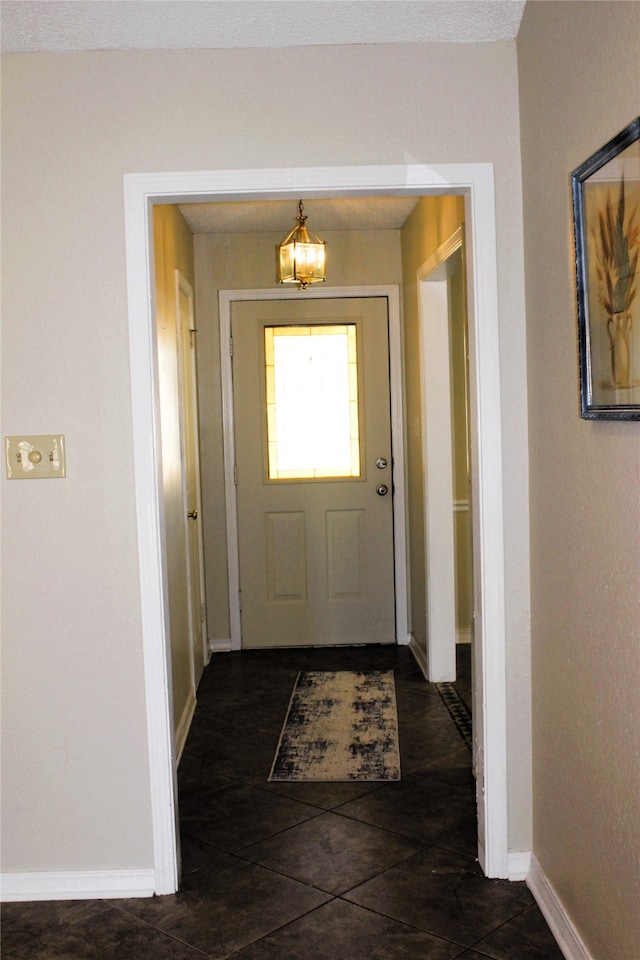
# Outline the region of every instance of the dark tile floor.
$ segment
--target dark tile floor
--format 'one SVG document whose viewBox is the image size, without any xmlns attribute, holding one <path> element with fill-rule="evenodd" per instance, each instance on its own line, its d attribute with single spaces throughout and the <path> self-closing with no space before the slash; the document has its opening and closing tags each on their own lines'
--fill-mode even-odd
<svg viewBox="0 0 640 960">
<path fill-rule="evenodd" d="M 562 956 L 525 884 L 485 879 L 476 862 L 475 803 L 469 751 L 435 687 L 425 682 L 407 648 L 375 647 L 349 649 L 265 651 L 215 655 L 198 690 L 198 707 L 179 770 L 183 878 L 177 895 L 149 899 L 5 904 L 2 911 L 2 956 L 12 960 L 219 960 L 366 960 L 562 960 Z M 267 779 L 296 674 L 306 669 L 393 669 L 396 676 L 403 780 L 391 783 L 269 784 Z M 458 691 L 468 704 L 470 687 L 468 650 L 460 649 Z"/>
</svg>

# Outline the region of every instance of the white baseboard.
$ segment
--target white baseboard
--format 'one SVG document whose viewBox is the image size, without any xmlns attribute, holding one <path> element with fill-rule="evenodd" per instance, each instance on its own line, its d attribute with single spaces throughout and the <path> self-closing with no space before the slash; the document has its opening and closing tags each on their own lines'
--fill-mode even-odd
<svg viewBox="0 0 640 960">
<path fill-rule="evenodd" d="M 225 640 L 215 640 L 209 639 L 209 647 L 212 653 L 221 652 L 232 652 L 232 643 L 231 639 Z"/>
<path fill-rule="evenodd" d="M 413 634 L 409 634 L 409 639 L 408 646 L 423 674 L 426 680 L 428 680 L 428 666 L 426 657 L 426 653 L 417 642 Z"/>
<path fill-rule="evenodd" d="M 7 873 L 0 875 L 1 900 L 5 902 L 80 899 L 107 899 L 133 897 L 152 897 L 155 891 L 155 871 L 151 870 L 116 870 L 24 873 Z"/>
<path fill-rule="evenodd" d="M 531 862 L 531 851 L 508 851 L 508 879 L 511 881 L 523 881 L 527 879 L 529 873 Z"/>
<path fill-rule="evenodd" d="M 418 644 L 413 634 L 410 634 L 408 645 L 425 678 L 429 682 L 452 682 L 455 678 L 455 664 L 453 674 L 442 677 L 431 677 L 429 671 L 429 665 L 426 651 Z"/>
<path fill-rule="evenodd" d="M 187 738 L 196 707 L 196 700 L 195 691 L 191 689 L 180 718 L 175 736 L 176 763 L 179 763 Z"/>
<path fill-rule="evenodd" d="M 531 867 L 527 877 L 527 884 L 538 904 L 566 960 L 594 960 L 549 880 L 546 876 L 535 856 L 531 855 Z"/>
</svg>

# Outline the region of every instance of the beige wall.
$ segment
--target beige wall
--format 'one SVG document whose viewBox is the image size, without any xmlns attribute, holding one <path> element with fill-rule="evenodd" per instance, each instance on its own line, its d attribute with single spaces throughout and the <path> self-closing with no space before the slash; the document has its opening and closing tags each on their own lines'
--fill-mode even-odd
<svg viewBox="0 0 640 960">
<path fill-rule="evenodd" d="M 640 955 L 640 591 L 637 583 L 640 566 L 640 424 L 631 422 L 590 422 L 579 419 L 574 273 L 569 173 L 637 116 L 640 103 L 640 5 L 634 2 L 528 3 L 518 44 L 521 94 L 530 411 L 534 785 L 534 852 L 595 960 L 632 960 Z"/>
<path fill-rule="evenodd" d="M 2 60 L 3 434 L 64 432 L 68 444 L 68 478 L 32 483 L 2 480 L 4 557 L 3 600 L 4 870 L 44 871 L 149 867 L 152 855 L 132 450 L 122 177 L 124 173 L 230 168 L 492 161 L 495 165 L 501 364 L 503 380 L 509 656 L 510 737 L 527 744 L 529 715 L 518 707 L 528 682 L 527 465 L 524 369 L 524 331 L 519 116 L 515 43 L 395 45 L 260 50 L 108 52 L 6 55 Z M 324 78 L 323 96 L 301 137 L 299 123 L 281 111 L 290 77 L 303 69 Z M 518 850 L 529 844 L 528 775 L 516 762 L 510 786 L 510 843 Z"/>
<path fill-rule="evenodd" d="M 279 234 L 256 233 L 196 235 L 195 240 L 196 264 L 196 295 L 199 327 L 198 348 L 203 499 L 204 537 L 209 638 L 215 644 L 230 638 L 225 501 L 218 492 L 224 489 L 224 469 L 222 423 L 218 292 L 222 289 L 273 289 L 281 286 L 275 280 L 275 247 L 288 231 L 295 219 L 296 205 L 292 202 L 292 222 L 285 222 Z M 348 286 L 376 284 L 400 284 L 402 279 L 399 231 L 354 231 L 346 232 L 322 231 L 317 224 L 318 232 L 327 243 L 327 286 Z"/>
<path fill-rule="evenodd" d="M 199 678 L 193 675 L 189 607 L 187 546 L 183 494 L 180 418 L 179 367 L 177 329 L 176 268 L 194 288 L 193 236 L 178 209 L 169 205 L 159 205 L 154 208 L 154 236 L 155 282 L 158 357 L 158 381 L 160 398 L 163 483 L 171 653 L 174 729 L 179 727 L 184 711 L 189 709 Z"/>
</svg>

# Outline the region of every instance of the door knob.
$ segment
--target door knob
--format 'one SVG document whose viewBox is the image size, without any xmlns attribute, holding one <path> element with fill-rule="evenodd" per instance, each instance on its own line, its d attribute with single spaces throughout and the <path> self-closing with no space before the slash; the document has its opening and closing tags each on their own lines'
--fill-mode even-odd
<svg viewBox="0 0 640 960">
<path fill-rule="evenodd" d="M 388 492 L 388 486 L 385 484 L 381 484 L 377 486 L 376 491 L 379 496 L 385 496 Z"/>
<path fill-rule="evenodd" d="M 187 518 L 192 519 L 197 519 L 198 516 L 198 512 L 196 508 L 195 510 L 187 512 Z"/>
<path fill-rule="evenodd" d="M 378 469 L 384 469 L 388 466 L 388 462 L 384 457 L 380 457 L 376 459 L 375 464 Z"/>
</svg>

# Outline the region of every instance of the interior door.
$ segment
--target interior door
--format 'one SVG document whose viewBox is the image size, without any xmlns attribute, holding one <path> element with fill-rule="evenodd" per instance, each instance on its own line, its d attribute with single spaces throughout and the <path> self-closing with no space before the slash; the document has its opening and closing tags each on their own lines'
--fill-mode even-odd
<svg viewBox="0 0 640 960">
<path fill-rule="evenodd" d="M 203 546 L 199 464 L 199 441 L 196 361 L 193 294 L 193 290 L 187 280 L 176 269 L 175 273 L 180 390 L 180 421 L 182 441 L 184 506 L 187 535 L 187 579 L 189 594 L 189 614 L 194 682 L 196 688 L 208 658 L 204 586 Z"/>
<path fill-rule="evenodd" d="M 242 640 L 244 647 L 326 645 L 395 642 L 393 511 L 387 298 L 383 297 L 304 299 L 286 301 L 237 301 L 232 305 L 233 376 Z"/>
</svg>

